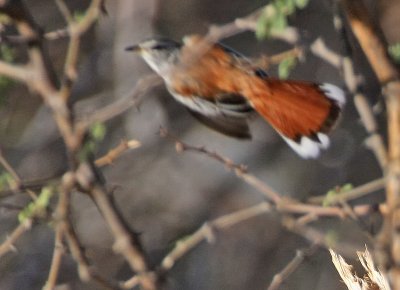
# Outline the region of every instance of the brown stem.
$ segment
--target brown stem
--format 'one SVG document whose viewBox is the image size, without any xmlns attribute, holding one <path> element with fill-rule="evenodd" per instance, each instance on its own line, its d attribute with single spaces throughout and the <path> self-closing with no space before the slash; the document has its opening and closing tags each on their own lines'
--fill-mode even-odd
<svg viewBox="0 0 400 290">
<path fill-rule="evenodd" d="M 376 250 L 376 255 L 381 268 L 388 270 L 389 275 L 393 289 L 400 289 L 400 234 L 398 230 L 400 226 L 400 90 L 399 73 L 388 56 L 386 47 L 384 41 L 382 41 L 363 1 L 343 0 L 343 6 L 352 30 L 359 42 L 378 79 L 384 87 L 383 94 L 386 100 L 388 115 L 388 128 L 389 142 L 388 163 L 385 171 L 386 177 L 386 210 L 382 229 L 377 239 Z"/>
</svg>

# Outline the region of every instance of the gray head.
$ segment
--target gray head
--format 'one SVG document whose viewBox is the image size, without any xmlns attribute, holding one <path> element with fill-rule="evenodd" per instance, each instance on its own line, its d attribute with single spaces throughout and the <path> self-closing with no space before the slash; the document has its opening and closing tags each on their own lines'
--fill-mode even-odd
<svg viewBox="0 0 400 290">
<path fill-rule="evenodd" d="M 172 40 L 165 38 L 155 38 L 146 40 L 136 45 L 130 46 L 125 49 L 128 51 L 132 51 L 138 53 L 148 64 L 154 71 L 160 74 L 166 70 L 170 69 L 172 65 L 176 64 L 178 57 L 179 52 L 182 44 Z"/>
</svg>

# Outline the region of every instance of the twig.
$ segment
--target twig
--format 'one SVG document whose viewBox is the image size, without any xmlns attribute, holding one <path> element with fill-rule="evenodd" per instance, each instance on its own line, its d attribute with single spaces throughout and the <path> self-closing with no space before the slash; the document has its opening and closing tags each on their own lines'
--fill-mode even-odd
<svg viewBox="0 0 400 290">
<path fill-rule="evenodd" d="M 111 104 L 104 107 L 104 108 L 97 110 L 94 114 L 87 116 L 83 116 L 79 118 L 79 122 L 77 126 L 84 128 L 88 127 L 94 123 L 101 122 L 101 123 L 120 115 L 134 106 L 138 105 L 145 93 L 149 91 L 150 89 L 163 83 L 162 79 L 156 74 L 152 74 L 147 76 L 140 79 L 136 84 L 131 93 L 128 94 L 127 97 L 122 98 Z"/>
<path fill-rule="evenodd" d="M 212 230 L 221 230 L 229 228 L 239 223 L 268 212 L 271 210 L 271 206 L 267 201 L 253 206 L 239 210 L 232 213 L 228 214 L 206 223 L 199 229 L 188 237 L 181 241 L 177 241 L 175 248 L 162 260 L 159 271 L 163 273 L 170 270 L 176 262 L 179 259 L 204 240 L 213 241 L 214 231 Z"/>
<path fill-rule="evenodd" d="M 145 290 L 153 290 L 157 289 L 157 284 L 155 275 L 149 271 L 149 267 L 145 257 L 139 245 L 137 246 L 138 240 L 132 240 L 133 236 L 120 220 L 120 219 L 116 212 L 105 191 L 100 186 L 95 186 L 90 189 L 90 194 L 101 212 L 111 231 L 115 239 L 113 249 L 116 253 L 121 254 L 128 263 L 133 271 L 134 270 L 139 278 L 140 284 Z"/>
<path fill-rule="evenodd" d="M 0 163 L 4 168 L 13 178 L 17 184 L 17 186 L 18 188 L 21 183 L 21 179 L 14 169 L 9 163 L 6 159 L 2 152 L 1 148 L 0 151 Z"/>
<path fill-rule="evenodd" d="M 327 47 L 325 43 L 322 38 L 318 37 L 310 46 L 310 50 L 314 55 L 319 57 L 334 67 L 338 69 L 342 66 L 343 57 Z"/>
<path fill-rule="evenodd" d="M 190 145 L 180 140 L 168 132 L 165 128 L 160 128 L 160 135 L 174 141 L 178 152 L 187 151 L 191 151 L 205 155 L 225 165 L 226 168 L 235 172 L 236 176 L 240 178 L 263 194 L 267 199 L 273 203 L 278 211 L 288 213 L 306 214 L 311 213 L 315 214 L 317 216 L 333 216 L 343 218 L 347 215 L 340 207 L 325 207 L 306 204 L 301 203 L 293 199 L 284 198 L 267 184 L 246 171 L 246 167 L 244 165 L 236 164 L 229 159 L 215 152 L 210 152 L 204 147 L 198 147 Z"/>
<path fill-rule="evenodd" d="M 0 257 L 12 250 L 16 250 L 14 245 L 15 243 L 22 235 L 24 233 L 31 228 L 32 224 L 32 220 L 27 218 L 24 222 L 19 224 L 0 246 Z"/>
<path fill-rule="evenodd" d="M 59 198 L 56 210 L 55 211 L 55 223 L 56 221 L 55 230 L 55 242 L 52 261 L 49 272 L 49 275 L 44 290 L 53 290 L 57 282 L 57 278 L 59 273 L 62 257 L 65 251 L 64 248 L 64 238 L 65 234 L 66 222 L 69 212 L 70 202 L 70 197 L 71 191 L 75 183 L 74 175 L 70 172 L 64 174 L 60 188 Z"/>
<path fill-rule="evenodd" d="M 55 2 L 59 10 L 63 16 L 67 24 L 69 25 L 74 21 L 73 18 L 73 17 L 68 7 L 64 1 L 65 0 L 55 0 Z"/>
<path fill-rule="evenodd" d="M 392 81 L 398 78 L 398 73 L 388 56 L 388 53 L 383 41 L 379 37 L 375 26 L 364 3 L 360 1 L 342 0 L 343 7 L 353 32 L 358 39 L 359 43 L 368 59 L 379 80 L 383 84 Z"/>
<path fill-rule="evenodd" d="M 371 107 L 368 103 L 364 95 L 359 92 L 358 90 L 360 82 L 360 78 L 355 74 L 352 59 L 348 56 L 342 56 L 329 49 L 321 38 L 318 38 L 310 47 L 311 51 L 317 56 L 321 58 L 334 67 L 341 70 L 347 87 L 350 93 L 354 94 L 354 102 L 357 110 L 361 118 L 361 120 L 369 136 L 366 141 L 366 145 L 371 149 L 380 165 L 383 170 L 387 163 L 387 155 L 385 145 L 382 137 L 378 132 L 378 127 Z M 340 30 L 342 24 L 336 26 Z M 337 17 L 338 21 L 341 18 Z"/>
<path fill-rule="evenodd" d="M 23 81 L 23 82 L 27 80 L 31 72 L 31 71 L 28 67 L 21 65 L 10 64 L 4 61 L 0 61 L 0 74 L 15 80 L 19 81 Z"/>
<path fill-rule="evenodd" d="M 387 151 L 381 135 L 377 133 L 378 131 L 378 127 L 371 107 L 368 103 L 364 95 L 358 92 L 354 97 L 354 102 L 363 123 L 366 129 L 370 136 L 365 140 L 366 144 L 372 151 L 377 159 L 379 164 L 383 170 L 387 167 Z"/>
<path fill-rule="evenodd" d="M 98 274 L 91 268 L 90 263 L 88 259 L 83 250 L 78 237 L 73 227 L 70 219 L 66 219 L 65 235 L 66 239 L 73 258 L 76 262 L 78 267 L 78 273 L 80 278 L 82 282 L 87 282 L 92 280 L 96 282 L 101 286 L 106 289 L 119 289 L 118 285 L 109 281 Z"/>
<path fill-rule="evenodd" d="M 13 192 L 16 189 L 21 188 L 23 187 L 23 183 L 22 180 L 18 174 L 14 169 L 9 163 L 3 154 L 1 148 L 0 149 L 0 163 L 5 169 L 13 178 L 16 184 L 15 188 L 13 188 Z M 25 192 L 30 196 L 32 200 L 34 200 L 38 197 L 37 196 L 35 192 L 29 189 L 25 189 Z"/>
<path fill-rule="evenodd" d="M 141 146 L 140 142 L 136 140 L 131 140 L 127 141 L 125 140 L 121 140 L 120 144 L 116 147 L 112 149 L 105 155 L 99 158 L 95 161 L 95 164 L 100 167 L 111 164 L 125 152 L 129 150 L 135 149 Z"/>
<path fill-rule="evenodd" d="M 62 260 L 62 256 L 63 256 L 65 251 L 64 248 L 63 238 L 64 234 L 63 233 L 63 229 L 60 227 L 58 227 L 55 232 L 55 239 L 53 255 L 48 277 L 45 285 L 42 290 L 52 290 L 55 288 Z"/>
<path fill-rule="evenodd" d="M 99 16 L 102 2 L 101 0 L 92 0 L 89 7 L 86 11 L 85 16 L 79 21 L 74 21 L 66 5 L 62 0 L 57 1 L 59 7 L 67 21 L 70 39 L 69 45 L 67 50 L 67 54 L 64 69 L 64 81 L 60 90 L 60 94 L 63 99 L 68 99 L 69 97 L 71 88 L 77 77 L 77 72 L 76 70 L 80 46 L 80 40 L 82 35 L 87 32 L 90 27 L 92 26 Z"/>
<path fill-rule="evenodd" d="M 104 190 L 100 178 L 95 171 L 95 167 L 82 161 L 79 154 L 83 145 L 83 138 L 88 128 L 74 120 L 73 114 L 68 100 L 70 87 L 74 79 L 74 73 L 76 69 L 80 38 L 93 24 L 99 12 L 102 0 L 92 0 L 84 18 L 78 23 L 69 23 L 70 34 L 71 38 L 65 65 L 65 72 L 67 79 L 59 90 L 57 79 L 47 53 L 43 46 L 43 37 L 41 31 L 26 8 L 21 0 L 13 0 L 6 3 L 0 3 L 0 11 L 13 19 L 22 38 L 30 40 L 28 48 L 28 65 L 31 69 L 29 77 L 25 81 L 33 90 L 39 94 L 51 110 L 66 147 L 67 154 L 69 158 L 69 171 L 64 175 L 62 184 L 60 188 L 59 201 L 56 212 L 58 218 L 57 222 L 56 231 L 66 232 L 68 228 L 69 200 L 69 195 L 72 189 L 85 190 L 90 193 L 103 215 L 115 239 L 114 250 L 125 258 L 134 272 L 138 274 L 141 287 L 146 290 L 154 290 L 158 288 L 157 281 L 149 269 L 143 250 L 140 246 L 138 237 L 131 233 Z M 56 262 L 51 270 L 52 276 L 49 284 L 51 289 L 58 272 Z M 78 263 L 82 263 L 82 256 L 78 256 L 79 252 L 75 252 Z M 70 238 L 71 250 L 76 250 L 75 245 Z M 90 274 L 81 274 L 84 279 Z M 85 267 L 79 270 L 85 271 Z"/>
<path fill-rule="evenodd" d="M 375 180 L 374 180 L 354 188 L 350 190 L 345 192 L 341 192 L 329 198 L 328 201 L 326 195 L 312 197 L 308 199 L 308 202 L 315 204 L 322 204 L 326 199 L 330 205 L 334 205 L 341 201 L 348 201 L 352 200 L 357 199 L 378 190 L 384 188 L 386 182 L 385 178 L 380 178 Z"/>
<path fill-rule="evenodd" d="M 384 87 L 383 93 L 387 103 L 389 144 L 388 163 L 387 168 L 385 168 L 386 180 L 386 197 L 387 211 L 385 215 L 383 227 L 378 237 L 376 251 L 379 265 L 384 269 L 388 269 L 390 281 L 394 289 L 400 289 L 400 271 L 398 266 L 400 263 L 400 257 L 398 249 L 400 248 L 400 237 L 398 229 L 400 225 L 400 179 L 397 177 L 400 176 L 400 87 L 399 74 L 396 68 L 392 63 L 388 55 L 387 49 L 382 40 L 378 36 L 377 30 L 364 3 L 360 1 L 342 0 L 343 6 L 352 30 L 365 54 L 379 81 Z"/>
<path fill-rule="evenodd" d="M 79 240 L 72 226 L 70 218 L 66 219 L 65 232 L 65 236 L 72 256 L 76 262 L 78 267 L 78 271 L 79 277 L 83 282 L 87 282 L 91 280 L 92 276 L 89 265 L 89 263 L 81 248 Z"/>
<path fill-rule="evenodd" d="M 248 30 L 255 31 L 257 30 L 257 21 L 261 14 L 268 10 L 267 7 L 272 4 L 268 4 L 258 9 L 252 13 L 241 18 L 237 18 L 232 22 L 217 26 L 217 25 L 210 26 L 208 32 L 204 38 L 191 37 L 184 39 L 185 46 L 183 48 L 181 54 L 185 60 L 184 62 L 185 66 L 195 63 L 198 58 L 208 51 L 211 47 L 213 45 L 220 40 L 234 35 Z M 280 39 L 294 45 L 298 42 L 300 35 L 299 31 L 295 28 L 291 27 L 287 27 L 282 31 L 276 32 L 272 31 L 271 36 L 272 37 Z"/>
<path fill-rule="evenodd" d="M 255 31 L 257 30 L 257 21 L 260 16 L 268 5 L 266 5 L 246 16 L 238 18 L 231 22 L 223 25 L 217 26 L 215 25 L 210 27 L 208 33 L 206 37 L 206 41 L 212 44 L 217 42 L 222 39 L 246 31 L 246 30 Z M 272 31 L 271 37 L 277 38 L 287 42 L 293 44 L 297 43 L 300 37 L 297 29 L 293 27 L 288 27 L 282 31 L 276 32 Z"/>
<path fill-rule="evenodd" d="M 175 136 L 169 133 L 167 129 L 160 127 L 160 136 L 172 140 L 177 144 L 175 146 L 178 153 L 185 151 L 191 151 L 203 154 L 225 165 L 226 168 L 230 170 L 234 170 L 237 176 L 243 179 L 264 194 L 267 198 L 277 204 L 281 199 L 280 195 L 267 185 L 258 179 L 253 176 L 246 174 L 247 169 L 245 165 L 235 163 L 231 160 L 215 152 L 210 152 L 204 147 L 198 147 L 187 144 L 180 140 Z"/>
<path fill-rule="evenodd" d="M 277 65 L 281 63 L 284 60 L 290 57 L 293 57 L 298 59 L 303 57 L 304 52 L 302 48 L 295 46 L 295 47 L 286 51 L 270 56 L 262 56 L 258 59 L 254 59 L 254 65 L 261 68 L 266 70 L 270 68 L 271 65 Z"/>
<path fill-rule="evenodd" d="M 305 249 L 297 250 L 296 253 L 295 257 L 290 261 L 282 271 L 274 275 L 273 279 L 271 283 L 268 287 L 267 289 L 270 290 L 277 290 L 285 280 L 287 280 L 290 275 L 295 271 L 296 271 L 306 258 L 314 254 L 317 249 L 318 248 L 316 244 L 312 244 L 309 248 Z"/>
</svg>

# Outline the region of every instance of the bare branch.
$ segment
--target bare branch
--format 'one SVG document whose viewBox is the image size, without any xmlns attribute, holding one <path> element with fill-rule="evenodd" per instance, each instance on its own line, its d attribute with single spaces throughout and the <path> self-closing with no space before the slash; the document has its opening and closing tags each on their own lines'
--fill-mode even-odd
<svg viewBox="0 0 400 290">
<path fill-rule="evenodd" d="M 159 271 L 163 273 L 170 270 L 173 267 L 177 260 L 181 258 L 201 242 L 205 240 L 212 241 L 213 239 L 213 229 L 218 230 L 227 229 L 239 223 L 260 215 L 270 212 L 271 208 L 270 203 L 264 202 L 259 204 L 222 216 L 212 221 L 206 223 L 199 229 L 188 237 L 181 241 L 178 241 L 174 249 L 162 260 Z"/>
<path fill-rule="evenodd" d="M 369 15 L 368 9 L 362 1 L 342 0 L 342 3 L 353 32 L 357 38 L 362 48 L 375 72 L 378 78 L 382 84 L 398 79 L 399 75 L 396 69 L 393 65 L 388 56 L 388 53 L 383 41 L 379 37 L 373 21 Z"/>
<path fill-rule="evenodd" d="M 127 141 L 125 140 L 121 140 L 120 144 L 116 147 L 108 152 L 106 155 L 99 158 L 95 161 L 95 164 L 100 167 L 111 164 L 124 153 L 129 150 L 135 149 L 141 146 L 140 142 L 136 140 L 131 140 Z"/>
<path fill-rule="evenodd" d="M 312 213 L 317 216 L 334 216 L 342 218 L 346 217 L 346 212 L 339 207 L 325 207 L 301 203 L 293 199 L 284 198 L 267 184 L 246 171 L 246 167 L 243 165 L 236 164 L 228 158 L 225 157 L 215 152 L 210 152 L 204 147 L 198 147 L 190 145 L 180 140 L 168 132 L 165 128 L 160 128 L 160 136 L 173 140 L 176 144 L 176 148 L 178 152 L 191 151 L 205 155 L 223 164 L 226 168 L 235 172 L 236 176 L 244 181 L 256 189 L 275 205 L 276 209 L 281 212 L 290 213 L 305 214 Z"/>
<path fill-rule="evenodd" d="M 64 75 L 65 73 L 64 81 L 60 90 L 60 93 L 63 99 L 68 99 L 69 97 L 71 88 L 77 77 L 77 71 L 76 71 L 79 52 L 80 46 L 80 40 L 82 35 L 87 32 L 97 19 L 100 13 L 102 2 L 101 0 L 92 0 L 90 5 L 86 12 L 84 18 L 77 22 L 73 20 L 67 7 L 62 0 L 58 0 L 59 6 L 65 17 L 68 23 L 68 27 L 70 39 L 64 69 Z"/>
<path fill-rule="evenodd" d="M 389 148 L 387 168 L 385 168 L 386 180 L 386 198 L 387 212 L 386 212 L 383 226 L 377 240 L 377 253 L 378 262 L 383 269 L 388 269 L 390 281 L 394 289 L 400 288 L 400 272 L 399 267 L 400 261 L 400 257 L 398 249 L 400 248 L 400 237 L 398 229 L 400 225 L 400 179 L 397 177 L 400 176 L 400 88 L 399 73 L 388 56 L 387 48 L 384 43 L 379 37 L 375 26 L 364 3 L 360 1 L 343 0 L 342 3 L 351 28 L 364 52 L 376 75 L 379 80 L 384 87 L 383 93 L 387 102 L 388 120 Z"/>
<path fill-rule="evenodd" d="M 141 99 L 150 89 L 163 83 L 162 79 L 156 74 L 152 74 L 147 76 L 140 79 L 136 84 L 131 93 L 130 93 L 125 97 L 103 108 L 98 110 L 92 115 L 86 116 L 82 116 L 79 120 L 77 127 L 86 128 L 94 123 L 101 122 L 101 123 L 113 118 L 125 112 L 134 106 L 138 105 L 140 103 Z"/>
<path fill-rule="evenodd" d="M 52 261 L 49 272 L 49 275 L 44 290 L 52 290 L 56 285 L 62 259 L 65 251 L 64 248 L 64 238 L 65 234 L 66 222 L 69 212 L 70 202 L 70 197 L 71 191 L 75 183 L 74 175 L 70 172 L 64 174 L 60 188 L 59 198 L 55 214 L 56 229 L 55 230 L 55 242 Z"/>
<path fill-rule="evenodd" d="M 64 247 L 63 238 L 64 235 L 62 227 L 58 227 L 55 232 L 55 241 L 53 255 L 48 277 L 45 286 L 42 288 L 45 290 L 52 290 L 55 288 L 62 260 L 62 256 L 63 256 L 65 251 Z"/>
<path fill-rule="evenodd" d="M 342 201 L 348 201 L 359 198 L 378 190 L 384 188 L 386 182 L 385 178 L 381 178 L 374 180 L 354 188 L 350 190 L 345 192 L 341 192 L 331 197 L 329 197 L 328 202 L 330 205 L 334 205 Z M 320 204 L 327 200 L 327 195 L 318 196 L 312 197 L 307 201 L 316 204 Z"/>
<path fill-rule="evenodd" d="M 24 222 L 19 224 L 0 246 L 0 257 L 2 257 L 2 256 L 10 251 L 15 250 L 15 246 L 14 245 L 15 243 L 22 235 L 24 233 L 31 228 L 32 224 L 32 220 L 27 218 Z"/>
<path fill-rule="evenodd" d="M 318 247 L 314 244 L 312 244 L 309 248 L 300 250 L 297 250 L 296 253 L 295 257 L 290 261 L 282 271 L 274 275 L 273 279 L 271 283 L 267 289 L 270 290 L 277 290 L 285 280 L 287 280 L 290 275 L 301 265 L 306 258 L 314 254 Z"/>
<path fill-rule="evenodd" d="M 101 187 L 95 185 L 90 190 L 90 194 L 101 212 L 111 231 L 115 239 L 113 248 L 115 252 L 123 256 L 130 266 L 132 270 L 136 272 L 142 287 L 147 290 L 153 290 L 157 289 L 157 283 L 155 275 L 149 271 L 149 267 L 138 239 L 135 235 L 130 232 L 117 214 L 116 210 L 111 203 L 107 194 Z"/>
<path fill-rule="evenodd" d="M 15 80 L 24 82 L 30 77 L 31 71 L 28 67 L 20 65 L 12 64 L 8 63 L 4 61 L 0 61 L 0 75 L 2 75 L 10 78 Z"/>
<path fill-rule="evenodd" d="M 59 10 L 65 19 L 66 23 L 69 25 L 74 21 L 73 18 L 73 17 L 69 9 L 64 0 L 55 0 L 55 2 Z"/>
<path fill-rule="evenodd" d="M 9 163 L 3 154 L 1 148 L 0 149 L 0 164 L 4 167 L 6 171 L 10 173 L 10 174 L 13 178 L 16 184 L 15 186 L 16 188 L 11 189 L 14 191 L 19 188 L 23 188 L 24 186 L 22 180 L 15 170 L 14 169 Z M 37 197 L 36 193 L 33 191 L 27 188 L 23 190 L 30 196 L 32 200 L 35 200 Z"/>
<path fill-rule="evenodd" d="M 366 144 L 374 153 L 377 160 L 383 171 L 387 165 L 387 151 L 381 135 L 377 133 L 378 131 L 378 126 L 374 115 L 371 107 L 368 103 L 364 95 L 358 92 L 354 97 L 354 102 L 365 128 L 370 135 L 366 140 Z"/>
<path fill-rule="evenodd" d="M 343 57 L 327 47 L 325 43 L 322 38 L 319 37 L 311 44 L 310 49 L 313 54 L 321 58 L 334 67 L 338 69 L 342 66 Z"/>
<path fill-rule="evenodd" d="M 360 78 L 355 74 L 352 61 L 349 56 L 342 56 L 334 52 L 328 48 L 321 38 L 318 38 L 311 46 L 310 48 L 313 53 L 334 67 L 342 71 L 346 85 L 351 94 L 355 94 L 354 98 L 354 102 L 362 122 L 368 133 L 370 135 L 366 141 L 366 145 L 371 149 L 382 169 L 384 169 L 387 163 L 387 155 L 385 145 L 382 137 L 378 132 L 378 127 L 371 107 L 368 103 L 364 95 L 359 92 L 358 89 L 360 82 Z"/>
</svg>

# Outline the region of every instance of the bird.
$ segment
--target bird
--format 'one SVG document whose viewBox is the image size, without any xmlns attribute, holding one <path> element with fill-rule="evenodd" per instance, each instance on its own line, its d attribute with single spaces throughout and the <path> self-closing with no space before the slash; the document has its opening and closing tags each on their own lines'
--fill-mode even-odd
<svg viewBox="0 0 400 290">
<path fill-rule="evenodd" d="M 194 117 L 207 126 L 226 135 L 242 139 L 250 139 L 251 135 L 248 120 L 255 112 L 267 121 L 296 153 L 305 159 L 316 158 L 320 155 L 321 150 L 329 147 L 330 141 L 327 134 L 336 126 L 346 100 L 344 91 L 337 86 L 329 83 L 317 83 L 299 80 L 283 80 L 269 76 L 266 71 L 258 66 L 241 54 L 221 43 L 213 43 L 205 37 L 198 35 L 190 35 L 183 38 L 181 42 L 162 37 L 149 38 L 137 44 L 126 47 L 126 51 L 136 52 L 163 80 L 167 89 L 174 99 L 185 106 Z"/>
</svg>

